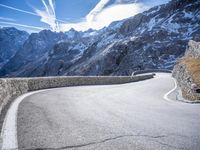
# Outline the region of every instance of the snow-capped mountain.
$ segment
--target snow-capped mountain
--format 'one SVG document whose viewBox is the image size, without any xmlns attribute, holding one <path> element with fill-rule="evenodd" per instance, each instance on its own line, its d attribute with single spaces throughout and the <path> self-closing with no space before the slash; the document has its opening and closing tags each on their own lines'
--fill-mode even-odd
<svg viewBox="0 0 200 150">
<path fill-rule="evenodd" d="M 95 30 L 90 30 L 83 32 L 78 32 L 73 29 L 65 33 L 54 33 L 50 31 L 42 31 L 36 34 L 31 34 L 16 54 L 0 71 L 0 76 L 39 76 L 62 75 L 130 75 L 134 70 L 162 68 L 172 69 L 177 58 L 181 57 L 184 53 L 189 40 L 192 39 L 200 42 L 200 0 L 172 0 L 169 3 L 154 7 L 149 10 L 124 20 L 111 23 L 109 26 L 97 31 Z"/>
<path fill-rule="evenodd" d="M 129 19 L 117 23 L 112 31 L 112 25 L 98 32 L 104 32 L 98 36 L 98 41 L 93 46 L 93 50 L 87 50 L 84 54 L 85 59 L 80 60 L 73 66 L 66 70 L 65 74 L 68 75 L 130 75 L 133 71 L 143 69 L 155 68 L 172 69 L 177 58 L 183 55 L 187 44 L 190 39 L 198 41 L 200 40 L 200 25 L 199 27 L 200 19 L 200 1 L 189 1 L 174 0 L 166 4 L 155 7 L 143 13 L 137 15 Z"/>
<path fill-rule="evenodd" d="M 23 44 L 27 39 L 29 35 L 28 33 L 24 31 L 20 31 L 14 28 L 1 28 L 0 31 L 0 68 L 13 56 L 14 56 L 17 51 Z"/>
<path fill-rule="evenodd" d="M 24 72 L 28 72 L 32 73 L 33 72 L 35 67 L 39 67 L 42 65 L 43 65 L 45 59 L 47 59 L 48 55 L 48 51 L 59 41 L 64 39 L 68 36 L 63 33 L 60 33 L 52 32 L 48 30 L 44 30 L 39 33 L 32 33 L 24 43 L 22 47 L 16 52 L 15 56 L 10 59 L 8 63 L 5 64 L 2 68 L 0 72 L 0 74 L 10 74 L 14 76 Z"/>
</svg>

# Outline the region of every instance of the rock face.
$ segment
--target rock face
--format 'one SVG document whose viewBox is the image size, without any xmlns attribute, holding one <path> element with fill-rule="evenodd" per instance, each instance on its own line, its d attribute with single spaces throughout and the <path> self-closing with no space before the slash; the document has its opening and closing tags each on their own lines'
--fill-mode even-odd
<svg viewBox="0 0 200 150">
<path fill-rule="evenodd" d="M 185 56 L 185 57 L 189 57 L 196 58 L 200 57 L 200 42 L 196 42 L 191 40 L 188 45 L 189 45 L 186 51 Z"/>
<path fill-rule="evenodd" d="M 196 83 L 195 85 L 194 82 L 190 73 L 187 69 L 186 65 L 180 63 L 176 65 L 175 66 L 173 70 L 173 77 L 176 78 L 178 85 L 181 89 L 183 97 L 186 99 L 191 100 L 200 100 L 199 94 L 195 92 L 195 89 L 193 89 L 194 84 L 195 86 L 196 88 Z"/>
<path fill-rule="evenodd" d="M 14 28 L 1 28 L 0 31 L 0 68 L 13 56 L 15 55 L 18 50 L 24 43 L 27 39 L 29 35 L 28 33 L 24 31 L 20 31 Z"/>
<path fill-rule="evenodd" d="M 176 78 L 178 85 L 181 88 L 183 97 L 190 100 L 200 100 L 200 86 L 199 82 L 200 72 L 200 42 L 190 41 L 186 50 L 184 57 L 177 61 L 177 63 L 175 66 L 173 70 L 173 77 Z M 188 64 L 192 61 L 194 61 L 196 64 L 188 66 Z M 192 67 L 197 67 L 193 69 Z M 197 75 L 194 75 L 195 74 Z"/>
<path fill-rule="evenodd" d="M 27 40 L 25 41 L 23 46 L 19 48 L 18 52 L 1 68 L 0 72 L 0 76 L 6 76 L 10 77 L 15 76 L 21 76 L 25 77 L 38 76 L 61 75 L 60 73 L 63 67 L 71 66 L 75 60 L 79 59 L 82 55 L 84 50 L 91 45 L 91 43 L 88 36 L 86 36 L 82 33 L 75 32 L 72 30 L 69 31 L 69 33 L 57 33 L 47 30 L 43 30 L 42 32 L 36 33 L 31 34 Z M 80 36 L 85 36 L 81 38 Z"/>
<path fill-rule="evenodd" d="M 42 65 L 43 65 L 48 57 L 48 55 L 49 49 L 50 49 L 59 41 L 65 38 L 66 35 L 63 33 L 55 33 L 48 30 L 44 30 L 39 33 L 34 33 L 30 35 L 23 45 L 17 52 L 14 57 L 11 58 L 8 63 L 3 66 L 0 72 L 0 75 L 4 75 L 8 74 L 11 76 L 20 76 L 20 73 L 22 76 L 26 76 L 26 73 L 35 75 L 33 71 Z"/>
<path fill-rule="evenodd" d="M 195 39 L 199 40 L 198 36 L 200 32 L 200 28 L 199 24 L 200 18 L 200 9 L 200 1 L 187 1 L 183 2 L 178 0 L 176 1 L 172 1 L 167 4 L 155 7 L 143 13 L 137 15 L 129 19 L 113 24 L 107 28 L 106 32 L 100 36 L 99 40 L 86 50 L 82 58 L 79 60 L 71 67 L 65 71 L 65 75 L 130 75 L 134 70 L 153 69 L 172 69 L 177 58 L 183 56 L 187 44 L 190 39 Z"/>
<path fill-rule="evenodd" d="M 109 26 L 97 31 L 95 30 L 90 30 L 83 32 L 78 32 L 73 29 L 65 33 L 49 33 L 50 36 L 45 37 L 47 31 L 43 31 L 37 34 L 31 35 L 24 45 L 18 52 L 0 71 L 0 76 L 40 76 L 63 75 L 131 75 L 135 70 L 154 69 L 172 69 L 177 59 L 183 56 L 188 42 L 190 40 L 200 41 L 200 0 L 188 0 L 184 1 L 180 0 L 172 0 L 169 3 L 151 8 L 151 9 L 128 19 L 111 23 Z"/>
</svg>

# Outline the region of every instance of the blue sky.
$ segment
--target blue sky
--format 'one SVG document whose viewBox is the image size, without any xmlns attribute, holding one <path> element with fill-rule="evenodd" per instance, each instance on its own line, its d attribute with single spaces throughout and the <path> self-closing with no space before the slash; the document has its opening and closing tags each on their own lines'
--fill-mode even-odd
<svg viewBox="0 0 200 150">
<path fill-rule="evenodd" d="M 25 30 L 29 32 L 37 32 L 43 29 L 50 29 L 54 31 L 66 31 L 71 28 L 75 28 L 77 30 L 82 31 L 86 30 L 90 28 L 96 29 L 100 29 L 114 21 L 124 19 L 135 15 L 136 14 L 148 9 L 151 7 L 167 2 L 169 0 L 0 0 L 0 27 L 13 26 L 19 28 L 17 29 Z"/>
</svg>

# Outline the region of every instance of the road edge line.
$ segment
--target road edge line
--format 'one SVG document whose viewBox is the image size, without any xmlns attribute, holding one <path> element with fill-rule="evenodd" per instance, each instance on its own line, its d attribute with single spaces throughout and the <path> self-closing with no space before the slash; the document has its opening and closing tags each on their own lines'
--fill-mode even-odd
<svg viewBox="0 0 200 150">
<path fill-rule="evenodd" d="M 168 95 L 175 91 L 177 88 L 177 83 L 175 79 L 173 78 L 172 78 L 174 82 L 174 88 L 167 92 L 163 97 L 166 101 L 172 102 L 176 102 L 175 101 L 169 98 L 168 99 Z"/>
<path fill-rule="evenodd" d="M 4 119 L 3 124 L 1 131 L 1 136 L 2 142 L 1 149 L 3 150 L 14 149 L 18 149 L 17 129 L 17 119 L 18 107 L 21 102 L 27 97 L 34 94 L 45 91 L 49 90 L 47 88 L 46 90 L 42 90 L 30 92 L 24 94 L 16 98 L 11 105 L 8 110 Z"/>
</svg>

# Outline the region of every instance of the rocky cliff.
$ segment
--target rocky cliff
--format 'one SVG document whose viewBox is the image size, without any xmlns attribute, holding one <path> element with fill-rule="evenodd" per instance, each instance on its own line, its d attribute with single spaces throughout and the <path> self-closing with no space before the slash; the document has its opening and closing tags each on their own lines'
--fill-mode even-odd
<svg viewBox="0 0 200 150">
<path fill-rule="evenodd" d="M 191 40 L 188 44 L 188 47 L 185 53 L 185 56 L 183 57 L 189 58 L 187 57 L 198 58 L 200 57 L 200 42 L 196 42 Z"/>
<path fill-rule="evenodd" d="M 190 41 L 188 45 L 188 47 L 185 54 L 183 58 L 179 59 L 173 70 L 173 77 L 175 77 L 178 83 L 178 86 L 181 88 L 183 97 L 190 100 L 200 100 L 200 42 Z"/>
</svg>

